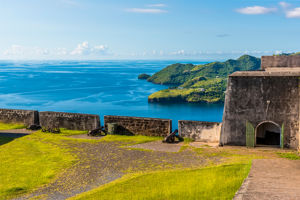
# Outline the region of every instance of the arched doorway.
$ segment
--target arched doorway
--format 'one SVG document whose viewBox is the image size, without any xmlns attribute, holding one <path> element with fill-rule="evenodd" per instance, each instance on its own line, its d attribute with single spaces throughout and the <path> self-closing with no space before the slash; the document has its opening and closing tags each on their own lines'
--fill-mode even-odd
<svg viewBox="0 0 300 200">
<path fill-rule="evenodd" d="M 276 146 L 280 147 L 281 137 L 281 129 L 279 125 L 274 122 L 270 121 L 266 121 L 259 124 L 258 125 L 255 130 L 256 144 L 257 145 L 269 145 Z"/>
</svg>

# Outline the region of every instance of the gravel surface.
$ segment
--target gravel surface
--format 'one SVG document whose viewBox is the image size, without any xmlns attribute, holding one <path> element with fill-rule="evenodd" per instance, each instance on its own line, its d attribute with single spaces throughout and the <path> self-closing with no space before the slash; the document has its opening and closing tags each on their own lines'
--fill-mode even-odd
<svg viewBox="0 0 300 200">
<path fill-rule="evenodd" d="M 195 168 L 206 164 L 210 161 L 191 151 L 185 151 L 176 153 L 160 151 L 167 148 L 168 149 L 176 149 L 180 148 L 180 145 L 174 143 L 174 147 L 170 144 L 162 144 L 162 147 L 155 143 L 151 142 L 151 144 L 144 144 L 144 146 L 154 146 L 158 151 L 146 151 L 121 147 L 125 143 L 107 142 L 90 143 L 84 142 L 78 142 L 74 143 L 66 141 L 66 145 L 73 150 L 73 153 L 79 158 L 79 162 L 67 169 L 53 182 L 38 189 L 31 194 L 16 199 L 28 199 L 34 197 L 45 199 L 64 199 L 86 191 L 90 190 L 117 179 L 128 173 L 142 172 L 169 169 Z"/>
<path fill-rule="evenodd" d="M 138 148 L 150 150 L 156 151 L 169 152 L 179 152 L 180 149 L 183 144 L 183 143 L 172 144 L 166 143 L 162 143 L 162 141 L 153 141 L 155 142 L 151 142 L 129 146 L 132 148 Z"/>
</svg>

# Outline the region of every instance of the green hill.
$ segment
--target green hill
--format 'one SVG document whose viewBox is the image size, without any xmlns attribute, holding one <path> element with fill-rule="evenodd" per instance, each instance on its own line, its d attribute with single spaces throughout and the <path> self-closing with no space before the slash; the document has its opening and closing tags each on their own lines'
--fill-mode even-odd
<svg viewBox="0 0 300 200">
<path fill-rule="evenodd" d="M 162 90 L 152 94 L 148 98 L 149 102 L 186 102 L 201 103 L 205 102 L 212 103 L 220 103 L 224 102 L 227 79 L 228 75 L 236 71 L 245 71 L 258 70 L 260 67 L 260 59 L 249 55 L 244 55 L 236 60 L 231 59 L 224 62 L 214 62 L 202 65 L 184 64 L 179 64 L 179 63 L 171 65 L 156 73 L 147 79 L 149 81 L 156 84 L 172 85 L 173 88 Z"/>
</svg>

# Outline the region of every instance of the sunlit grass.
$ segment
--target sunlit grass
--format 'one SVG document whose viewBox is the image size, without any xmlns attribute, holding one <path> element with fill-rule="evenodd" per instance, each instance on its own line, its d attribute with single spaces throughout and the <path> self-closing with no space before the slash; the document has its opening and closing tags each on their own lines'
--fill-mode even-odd
<svg viewBox="0 0 300 200">
<path fill-rule="evenodd" d="M 285 158 L 291 160 L 300 160 L 300 157 L 298 153 L 294 152 L 277 152 L 277 155 L 282 158 Z"/>
<path fill-rule="evenodd" d="M 60 128 L 61 133 L 60 131 L 60 133 L 56 133 L 42 132 L 41 130 L 37 131 L 37 133 L 48 134 L 56 134 L 61 136 L 65 136 L 78 135 L 87 134 L 88 132 L 89 131 L 75 130 L 69 130 L 64 128 Z"/>
<path fill-rule="evenodd" d="M 47 183 L 51 180 L 63 169 L 71 165 L 77 159 L 69 153 L 67 149 L 58 147 L 64 142 L 59 139 L 53 140 L 54 137 L 45 135 L 42 136 L 37 134 L 30 135 L 15 139 L 9 142 L 7 138 L 0 137 L 0 142 L 4 142 L 0 147 L 0 158 L 1 162 L 0 167 L 0 199 L 5 199 L 13 197 L 17 195 L 29 192 L 37 187 Z"/>
<path fill-rule="evenodd" d="M 205 199 L 232 199 L 234 195 L 248 174 L 250 169 L 250 163 L 246 164 L 227 165 L 193 170 L 167 171 L 145 174 L 130 175 L 86 193 L 77 196 L 71 199 L 89 200 L 90 199 L 99 199 L 103 200 L 116 199 L 139 200 L 139 199 L 148 200 L 179 200 L 186 199 L 184 200 Z"/>
<path fill-rule="evenodd" d="M 0 122 L 0 130 L 5 130 L 18 129 L 22 129 L 27 127 L 23 124 L 19 123 L 6 123 Z"/>
</svg>

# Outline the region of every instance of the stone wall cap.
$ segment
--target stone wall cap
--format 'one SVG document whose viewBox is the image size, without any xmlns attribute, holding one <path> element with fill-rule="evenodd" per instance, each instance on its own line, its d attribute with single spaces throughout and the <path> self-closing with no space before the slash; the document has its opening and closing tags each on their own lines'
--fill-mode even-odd
<svg viewBox="0 0 300 200">
<path fill-rule="evenodd" d="M 273 76 L 275 77 L 280 76 L 285 77 L 283 76 L 296 77 L 300 77 L 300 70 L 296 71 L 238 71 L 233 73 L 228 77 L 234 77 L 243 76 L 256 77 L 254 76 L 261 77 L 267 76 L 271 77 Z"/>
<path fill-rule="evenodd" d="M 127 118 L 142 119 L 147 119 L 154 120 L 158 120 L 173 121 L 170 119 L 157 118 L 145 117 L 140 117 L 126 116 L 111 115 L 106 115 L 103 117 L 114 117 L 123 118 Z"/>
<path fill-rule="evenodd" d="M 18 109 L 12 109 L 4 108 L 0 108 L 0 110 L 11 111 L 25 111 L 34 112 L 38 112 L 38 110 L 32 110 Z"/>
<path fill-rule="evenodd" d="M 189 120 L 178 120 L 178 122 L 187 122 L 200 123 L 216 124 L 220 124 L 223 122 L 213 122 L 203 121 Z"/>
<path fill-rule="evenodd" d="M 63 112 L 49 111 L 41 111 L 38 113 L 50 113 L 59 114 L 63 114 L 78 115 L 93 116 L 100 116 L 96 114 L 91 114 L 81 113 L 77 113 L 67 112 Z"/>
</svg>

